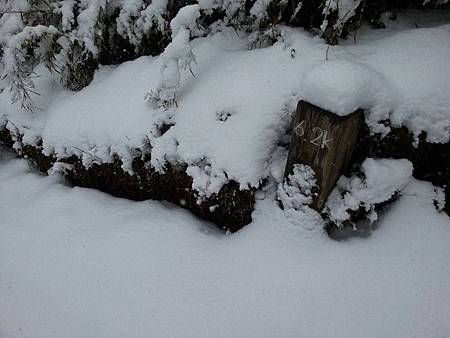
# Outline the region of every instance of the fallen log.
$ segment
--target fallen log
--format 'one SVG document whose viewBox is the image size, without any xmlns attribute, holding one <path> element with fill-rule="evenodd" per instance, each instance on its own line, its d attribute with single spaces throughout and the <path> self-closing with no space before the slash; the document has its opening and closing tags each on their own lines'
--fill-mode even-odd
<svg viewBox="0 0 450 338">
<path fill-rule="evenodd" d="M 422 132 L 417 141 L 413 134 L 405 127 L 395 128 L 391 127 L 391 131 L 384 137 L 378 134 L 371 134 L 368 127 L 364 125 L 363 130 L 359 135 L 356 145 L 356 148 L 351 162 L 357 164 L 361 163 L 366 157 L 380 158 L 409 159 L 414 165 L 413 176 L 418 179 L 428 181 L 435 185 L 444 189 L 446 202 L 444 209 L 450 216 L 450 143 L 433 143 L 426 141 L 426 134 Z"/>
<path fill-rule="evenodd" d="M 358 175 L 361 163 L 368 158 L 379 158 L 408 159 L 413 165 L 413 174 L 415 178 L 431 182 L 435 186 L 442 188 L 445 199 L 445 205 L 440 205 L 441 201 L 433 201 L 437 209 L 445 212 L 450 216 L 450 143 L 443 144 L 427 142 L 425 134 L 419 135 L 418 141 L 406 127 L 394 128 L 384 137 L 378 134 L 371 134 L 368 128 L 365 124 L 363 130 L 359 135 L 352 161 L 354 173 L 347 172 L 346 176 Z M 372 210 L 361 208 L 357 210 L 347 210 L 350 214 L 350 219 L 339 226 L 339 225 L 332 221 L 326 211 L 322 214 L 326 221 L 326 229 L 330 237 L 336 239 L 343 239 L 355 236 L 368 236 L 371 230 L 377 228 L 375 223 L 368 221 L 370 212 L 382 212 L 387 206 L 398 198 L 400 194 L 396 193 L 388 200 L 374 204 Z"/>
<path fill-rule="evenodd" d="M 241 190 L 238 182 L 232 180 L 225 184 L 217 194 L 213 194 L 204 200 L 199 201 L 197 193 L 192 187 L 192 178 L 187 174 L 185 165 L 175 166 L 168 166 L 162 174 L 147 165 L 150 159 L 148 154 L 143 154 L 138 151 L 132 163 L 133 175 L 122 169 L 122 162 L 118 156 L 114 156 L 112 163 L 93 164 L 89 167 L 84 166 L 81 158 L 74 156 L 68 158 L 60 159 L 42 154 L 42 146 L 23 145 L 19 150 L 15 149 L 18 155 L 27 159 L 39 170 L 46 173 L 57 163 L 65 167 L 64 176 L 71 185 L 97 189 L 115 196 L 141 201 L 149 199 L 169 201 L 182 207 L 205 219 L 209 220 L 225 231 L 235 232 L 251 222 L 251 215 L 255 204 L 254 190 Z M 21 142 L 20 135 L 12 135 L 9 130 L 0 127 L 0 142 L 10 148 L 17 142 Z"/>
</svg>

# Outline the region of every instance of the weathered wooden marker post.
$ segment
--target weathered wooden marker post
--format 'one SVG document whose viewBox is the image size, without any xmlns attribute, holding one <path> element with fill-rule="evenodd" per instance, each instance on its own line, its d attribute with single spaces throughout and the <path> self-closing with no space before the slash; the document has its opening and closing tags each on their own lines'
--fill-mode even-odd
<svg viewBox="0 0 450 338">
<path fill-rule="evenodd" d="M 356 143 L 358 134 L 362 128 L 364 120 L 364 115 L 362 110 L 358 110 L 344 117 L 338 116 L 325 110 L 304 101 L 300 101 L 297 107 L 293 123 L 293 132 L 290 145 L 289 153 L 284 176 L 287 177 L 292 171 L 295 164 L 299 163 L 311 166 L 316 174 L 318 186 L 318 194 L 312 203 L 311 207 L 320 212 L 322 210 L 329 195 L 335 186 L 338 179 L 349 166 Z"/>
</svg>

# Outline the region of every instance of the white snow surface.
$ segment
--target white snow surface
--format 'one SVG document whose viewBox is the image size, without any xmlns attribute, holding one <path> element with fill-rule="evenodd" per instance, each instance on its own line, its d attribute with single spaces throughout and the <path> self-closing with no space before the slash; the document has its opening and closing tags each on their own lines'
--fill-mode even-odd
<svg viewBox="0 0 450 338">
<path fill-rule="evenodd" d="M 314 171 L 310 166 L 299 164 L 295 164 L 293 168 L 292 173 L 288 175 L 288 180 L 284 181 L 278 185 L 277 192 L 277 198 L 281 203 L 284 209 L 291 209 L 300 210 L 312 203 L 314 194 L 313 191 L 317 186 L 317 182 Z"/>
<path fill-rule="evenodd" d="M 389 82 L 385 79 L 383 75 L 371 68 L 358 62 L 345 60 L 330 60 L 322 63 L 314 67 L 306 73 L 303 79 L 303 99 L 311 103 L 321 107 L 340 116 L 345 116 L 354 112 L 358 109 L 372 110 L 388 112 L 392 105 L 393 97 Z"/>
<path fill-rule="evenodd" d="M 386 30 L 360 30 L 356 45 L 349 41 L 329 49 L 326 62 L 327 47 L 324 42 L 300 29 L 282 27 L 282 41 L 263 49 L 248 50 L 246 34 L 229 29 L 191 42 L 196 62 L 192 68 L 195 78 L 188 71 L 182 72 L 177 102 L 179 108 L 163 113 L 144 101 L 145 94 L 157 87 L 160 81 L 162 57 L 145 57 L 113 67 L 101 67 L 91 85 L 76 93 L 65 91 L 41 66 L 36 72 L 42 76 L 36 80 L 37 90 L 42 94 L 35 99 L 41 110 L 33 114 L 21 111 L 18 105 L 11 105 L 8 91 L 0 95 L 0 114 L 24 135 L 24 143 L 36 142 L 38 136 L 42 136 L 45 154 L 55 153 L 59 158 L 74 154 L 83 155 L 87 164 L 95 160 L 110 161 L 112 153 L 118 153 L 124 160 L 126 169 L 130 169 L 129 162 L 131 149 L 143 147 L 148 141 L 152 146 L 152 164 L 161 170 L 168 161 L 186 163 L 191 169 L 191 175 L 208 173 L 209 179 L 194 177 L 196 182 L 207 182 L 208 186 L 195 186 L 201 194 L 206 196 L 218 190 L 226 180 L 234 179 L 243 187 L 258 186 L 261 180 L 270 176 L 278 144 L 291 120 L 291 115 L 299 99 L 306 98 L 340 115 L 344 115 L 359 107 L 367 109 L 367 119 L 373 131 L 386 132 L 386 127 L 376 122 L 390 118 L 394 126 L 405 125 L 417 134 L 423 131 L 427 132 L 427 140 L 434 142 L 449 142 L 450 131 L 450 25 L 443 24 L 434 14 L 429 16 L 422 14 L 416 21 L 424 28 L 416 29 L 411 19 L 415 12 L 407 12 L 394 22 L 389 22 Z M 177 123 L 161 137 L 154 132 L 155 126 L 168 117 Z"/>
<path fill-rule="evenodd" d="M 5 155 L 0 166 L 0 338 L 28 338 L 217 337 L 362 337 L 379 338 L 392 337 L 447 337 L 450 330 L 450 218 L 434 209 L 432 200 L 434 193 L 431 184 L 412 180 L 402 196 L 381 219 L 379 228 L 369 238 L 338 242 L 329 239 L 320 228 L 310 227 L 303 219 L 287 217 L 277 204 L 273 192 L 257 202 L 253 223 L 236 233 L 228 236 L 216 232 L 214 226 L 173 205 L 154 201 L 136 202 L 115 198 L 94 190 L 65 186 L 57 176 L 43 177 L 29 169 L 25 160 L 10 159 Z"/>
<path fill-rule="evenodd" d="M 365 180 L 366 194 L 360 195 L 357 197 L 366 203 L 379 203 L 388 200 L 393 196 L 394 192 L 400 191 L 406 187 L 412 177 L 413 171 L 413 165 L 409 160 L 403 159 L 379 159 L 367 158 L 362 164 L 362 171 L 365 176 Z"/>
</svg>

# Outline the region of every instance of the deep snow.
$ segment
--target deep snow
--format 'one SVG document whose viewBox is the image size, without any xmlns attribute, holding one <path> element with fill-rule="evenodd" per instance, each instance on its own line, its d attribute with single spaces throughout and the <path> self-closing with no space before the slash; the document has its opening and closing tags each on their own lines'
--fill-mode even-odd
<svg viewBox="0 0 450 338">
<path fill-rule="evenodd" d="M 115 198 L 94 190 L 67 187 L 56 176 L 44 177 L 29 169 L 25 160 L 10 159 L 8 154 L 0 163 L 0 337 L 57 338 L 171 337 L 448 337 L 450 330 L 450 218 L 432 206 L 433 188 L 429 183 L 414 181 L 407 187 L 404 196 L 382 217 L 380 226 L 370 238 L 339 242 L 332 241 L 319 229 L 305 229 L 301 220 L 289 219 L 277 205 L 272 193 L 258 201 L 252 224 L 232 235 L 217 233 L 213 225 L 169 204 L 151 201 L 136 202 Z"/>
<path fill-rule="evenodd" d="M 426 130 L 428 140 L 434 142 L 448 142 L 450 135 L 450 25 L 442 23 L 442 17 L 448 19 L 448 14 L 440 16 L 431 11 L 427 14 L 411 12 L 401 13 L 397 21 L 387 21 L 388 29 L 374 31 L 364 28 L 359 32 L 356 45 L 350 40 L 329 49 L 325 43 L 300 29 L 281 27 L 282 40 L 270 47 L 248 51 L 247 36 L 230 28 L 211 36 L 194 40 L 192 44 L 196 62 L 192 67 L 195 78 L 188 71 L 182 72 L 177 109 L 161 112 L 144 100 L 144 96 L 159 85 L 164 57 L 145 57 L 113 67 L 103 67 L 97 72 L 95 82 L 77 93 L 65 91 L 41 68 L 36 71 L 43 76 L 36 80 L 37 89 L 41 94 L 35 101 L 43 110 L 33 114 L 21 111 L 17 105 L 11 105 L 7 91 L 0 95 L 0 120 L 9 119 L 9 129 L 18 128 L 24 135 L 24 142 L 34 144 L 40 135 L 43 140 L 44 151 L 62 157 L 76 154 L 83 157 L 86 164 L 95 161 L 111 161 L 113 152 L 119 154 L 124 161 L 125 169 L 130 169 L 131 150 L 151 144 L 152 166 L 161 170 L 167 162 L 189 164 L 188 172 L 193 178 L 200 197 L 217 192 L 226 181 L 234 179 L 244 187 L 250 186 L 257 187 L 263 179 L 270 177 L 276 161 L 284 161 L 286 153 L 282 154 L 276 146 L 283 138 L 298 100 L 306 98 L 341 115 L 352 112 L 358 106 L 367 109 L 369 126 L 375 131 L 386 132 L 386 127 L 378 122 L 389 118 L 395 126 L 405 125 L 416 134 Z M 175 125 L 161 137 L 154 126 L 174 121 Z M 416 29 L 416 21 L 422 28 Z"/>
</svg>

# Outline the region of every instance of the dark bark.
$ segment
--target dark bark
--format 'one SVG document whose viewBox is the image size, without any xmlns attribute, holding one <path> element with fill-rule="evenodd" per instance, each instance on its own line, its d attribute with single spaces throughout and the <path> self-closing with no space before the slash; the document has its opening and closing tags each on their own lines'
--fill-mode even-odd
<svg viewBox="0 0 450 338">
<path fill-rule="evenodd" d="M 383 158 L 405 158 L 411 161 L 414 166 L 413 176 L 419 179 L 428 181 L 438 186 L 443 187 L 445 191 L 446 201 L 445 211 L 450 215 L 450 143 L 431 143 L 426 141 L 426 134 L 422 133 L 419 138 L 418 146 L 414 146 L 414 137 L 406 127 L 396 128 L 392 128 L 391 132 L 385 137 L 378 135 L 371 135 L 366 125 L 364 130 L 360 135 L 352 162 L 355 163 L 361 163 L 366 157 Z"/>
<path fill-rule="evenodd" d="M 134 174 L 130 174 L 122 169 L 122 162 L 116 155 L 112 163 L 94 164 L 88 168 L 83 165 L 81 159 L 74 156 L 64 159 L 59 159 L 58 162 L 72 165 L 73 169 L 66 172 L 65 176 L 68 182 L 73 185 L 97 189 L 115 196 L 136 200 L 145 200 L 149 199 L 166 200 L 182 207 L 205 219 L 212 221 L 220 228 L 226 231 L 235 232 L 252 221 L 251 215 L 254 207 L 254 190 L 241 190 L 237 182 L 231 181 L 224 185 L 220 191 L 199 203 L 196 192 L 192 188 L 192 178 L 185 172 L 185 166 L 168 166 L 164 173 L 159 173 L 149 166 L 149 157 L 140 155 L 138 150 L 132 164 Z M 25 157 L 39 170 L 46 173 L 56 161 L 55 157 L 44 155 L 40 146 L 24 145 L 18 155 Z M 14 142 L 9 131 L 0 127 L 0 142 L 11 148 Z"/>
</svg>

